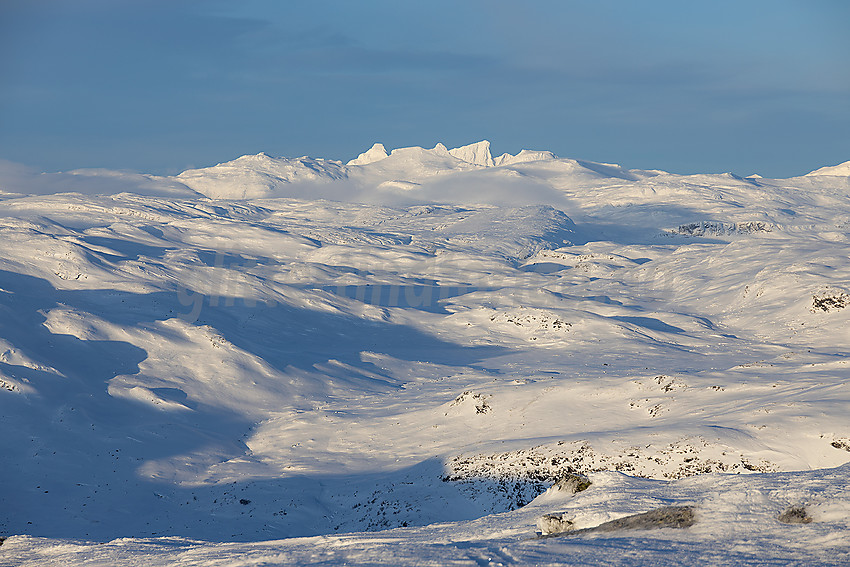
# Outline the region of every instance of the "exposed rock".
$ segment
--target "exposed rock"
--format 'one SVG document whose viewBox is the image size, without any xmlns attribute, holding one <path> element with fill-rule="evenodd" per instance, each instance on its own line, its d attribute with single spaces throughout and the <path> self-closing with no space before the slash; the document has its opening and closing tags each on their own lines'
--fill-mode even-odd
<svg viewBox="0 0 850 567">
<path fill-rule="evenodd" d="M 564 533 L 574 529 L 573 521 L 567 518 L 567 512 L 563 512 L 561 513 L 547 514 L 541 517 L 537 523 L 541 535 L 546 536 Z"/>
<path fill-rule="evenodd" d="M 842 309 L 850 305 L 850 294 L 835 290 L 833 291 L 826 291 L 822 293 L 813 295 L 813 304 L 811 309 L 813 312 L 822 311 L 827 312 Z"/>
<path fill-rule="evenodd" d="M 665 506 L 643 513 L 635 514 L 603 523 L 594 527 L 577 530 L 571 529 L 572 521 L 565 519 L 565 513 L 544 515 L 537 523 L 541 530 L 541 537 L 552 537 L 560 535 L 575 535 L 596 532 L 611 532 L 625 530 L 638 530 L 672 528 L 678 529 L 692 527 L 696 522 L 696 515 L 693 506 Z M 544 531 L 549 530 L 556 530 L 560 528 L 567 528 L 560 531 Z"/>
<path fill-rule="evenodd" d="M 647 512 L 628 516 L 604 523 L 598 526 L 580 531 L 584 532 L 607 532 L 623 530 L 640 529 L 687 528 L 697 523 L 693 506 L 666 506 Z"/>
<path fill-rule="evenodd" d="M 565 473 L 565 475 L 560 477 L 553 486 L 555 490 L 572 494 L 586 490 L 592 483 L 586 476 L 573 473 Z"/>
<path fill-rule="evenodd" d="M 677 234 L 687 236 L 720 236 L 742 234 L 749 234 L 759 232 L 770 232 L 774 229 L 771 224 L 759 221 L 741 222 L 734 222 L 702 221 L 701 222 L 684 224 L 673 230 L 670 234 Z"/>
<path fill-rule="evenodd" d="M 785 510 L 777 519 L 781 522 L 787 524 L 806 524 L 811 523 L 813 519 L 802 506 L 792 506 Z"/>
</svg>

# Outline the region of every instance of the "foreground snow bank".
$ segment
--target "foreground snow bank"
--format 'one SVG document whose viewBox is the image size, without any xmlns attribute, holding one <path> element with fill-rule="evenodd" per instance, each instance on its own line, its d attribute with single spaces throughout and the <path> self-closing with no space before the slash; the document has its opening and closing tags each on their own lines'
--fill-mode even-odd
<svg viewBox="0 0 850 567">
<path fill-rule="evenodd" d="M 6 564 L 28 567 L 67 565 L 98 567 L 185 565 L 189 566 L 318 565 L 583 565 L 782 564 L 841 565 L 850 560 L 850 492 L 846 487 L 850 464 L 838 468 L 814 471 L 744 475 L 710 475 L 665 482 L 632 478 L 618 473 L 603 472 L 590 475 L 593 483 L 587 490 L 573 494 L 551 490 L 520 510 L 475 520 L 385 531 L 246 543 L 216 543 L 175 537 L 138 539 L 124 538 L 101 544 L 21 536 L 9 537 L 0 548 L 0 559 Z M 535 523 L 542 514 L 556 510 L 571 518 L 578 531 L 547 539 L 536 538 Z M 651 514 L 647 522 L 624 518 L 667 506 L 674 510 L 693 510 L 692 515 L 668 514 L 671 520 L 660 521 Z M 782 523 L 779 518 L 790 506 L 803 507 L 811 519 L 809 523 Z"/>
</svg>

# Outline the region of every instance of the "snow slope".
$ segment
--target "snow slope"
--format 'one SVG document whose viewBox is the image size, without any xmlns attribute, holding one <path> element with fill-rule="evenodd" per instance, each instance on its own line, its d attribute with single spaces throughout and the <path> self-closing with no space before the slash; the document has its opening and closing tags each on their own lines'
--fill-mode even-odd
<svg viewBox="0 0 850 567">
<path fill-rule="evenodd" d="M 265 197 L 273 194 L 279 186 L 297 182 L 310 182 L 341 179 L 347 175 L 346 167 L 340 162 L 304 157 L 292 159 L 286 158 L 275 158 L 262 153 L 255 155 L 246 155 L 231 161 L 207 168 L 184 171 L 175 178 L 180 182 L 200 193 L 214 199 L 223 198 L 245 199 Z"/>
<path fill-rule="evenodd" d="M 180 565 L 241 566 L 266 565 L 571 565 L 844 565 L 850 553 L 846 535 L 850 502 L 841 487 L 850 471 L 845 468 L 795 473 L 736 476 L 707 475 L 670 483 L 633 478 L 617 473 L 596 473 L 590 489 L 572 496 L 558 492 L 544 494 L 524 508 L 471 521 L 446 523 L 418 528 L 398 528 L 386 531 L 251 542 L 213 543 L 178 537 L 134 539 L 122 538 L 103 544 L 15 536 L 4 543 L 6 558 L 21 565 L 72 564 L 90 567 L 110 567 L 117 564 L 156 566 Z M 573 519 L 576 526 L 584 527 L 673 503 L 694 505 L 697 511 L 696 524 L 688 529 L 639 530 L 579 534 L 540 539 L 533 536 L 538 516 L 556 510 Z M 785 524 L 776 520 L 785 510 L 807 501 L 810 524 Z"/>
<path fill-rule="evenodd" d="M 557 204 L 561 197 L 547 180 L 556 173 L 566 185 L 597 183 L 613 177 L 634 180 L 637 176 L 615 165 L 556 158 L 551 152 L 522 150 L 515 156 L 504 154 L 495 159 L 491 155 L 487 140 L 449 150 L 441 143 L 430 149 L 419 147 L 398 148 L 389 152 L 379 143 L 346 164 L 332 160 L 307 158 L 275 158 L 264 154 L 248 155 L 211 167 L 186 171 L 173 178 L 173 182 L 214 199 L 246 199 L 286 197 L 308 199 L 316 198 L 395 205 L 448 202 L 470 204 Z M 531 165 L 533 171 L 546 170 L 546 180 L 539 180 L 536 175 L 528 176 L 522 165 Z"/>
<path fill-rule="evenodd" d="M 812 175 L 783 180 L 641 171 L 529 152 L 493 159 L 486 141 L 460 148 L 373 148 L 350 162 L 251 156 L 169 178 L 124 174 L 34 174 L 8 163 L 0 172 L 0 436 L 4 464 L 0 469 L 0 565 L 103 565 L 398 564 L 786 563 L 843 564 L 849 559 L 850 361 L 850 177 Z M 542 514 L 565 512 L 578 530 L 665 505 L 695 506 L 697 523 L 691 528 L 534 538 Z M 574 495 L 549 487 L 569 471 L 589 475 L 591 488 Z M 810 523 L 786 525 L 776 518 L 792 507 L 804 508 Z"/>
<path fill-rule="evenodd" d="M 828 166 L 820 168 L 809 173 L 808 176 L 840 176 L 845 177 L 850 176 L 850 160 L 834 166 Z"/>
</svg>

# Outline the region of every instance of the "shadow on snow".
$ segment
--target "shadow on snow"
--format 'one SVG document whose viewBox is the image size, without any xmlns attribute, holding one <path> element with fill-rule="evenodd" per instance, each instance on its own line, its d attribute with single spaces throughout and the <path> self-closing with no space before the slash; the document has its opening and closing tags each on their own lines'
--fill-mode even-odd
<svg viewBox="0 0 850 567">
<path fill-rule="evenodd" d="M 403 471 L 319 477 L 296 477 L 187 488 L 168 481 L 141 477 L 138 470 L 147 462 L 206 450 L 226 460 L 246 453 L 243 436 L 254 424 L 250 419 L 227 410 L 193 402 L 178 388 L 156 388 L 161 397 L 187 404 L 192 412 L 162 412 L 148 406 L 108 395 L 107 384 L 115 376 L 137 373 L 148 352 L 128 342 L 111 340 L 83 340 L 72 335 L 51 333 L 44 323 L 49 310 L 66 305 L 126 328 L 173 318 L 185 310 L 174 293 L 137 294 L 119 291 L 55 289 L 47 280 L 0 270 L 0 337 L 37 364 L 24 364 L 10 352 L 0 353 L 0 373 L 30 385 L 36 393 L 22 395 L 0 389 L 0 406 L 3 432 L 0 443 L 6 463 L 0 471 L 0 535 L 21 534 L 106 541 L 117 537 L 172 535 L 219 540 L 252 540 L 332 532 L 336 529 L 356 529 L 469 518 L 483 512 L 470 502 L 458 505 L 457 490 L 439 481 L 441 463 L 426 462 Z M 205 308 L 199 323 L 212 326 L 234 345 L 258 357 L 282 372 L 293 367 L 317 374 L 314 366 L 335 359 L 355 368 L 321 378 L 339 382 L 350 391 L 385 391 L 401 384 L 383 369 L 361 360 L 361 351 L 384 353 L 400 360 L 471 365 L 503 352 L 497 347 L 465 348 L 400 325 L 284 305 L 276 306 Z M 408 510 L 402 502 L 422 500 L 414 488 L 424 483 L 439 494 L 426 511 L 418 504 Z M 395 496 L 375 499 L 371 494 L 395 486 Z M 329 491 L 337 494 L 334 507 L 327 504 Z"/>
</svg>

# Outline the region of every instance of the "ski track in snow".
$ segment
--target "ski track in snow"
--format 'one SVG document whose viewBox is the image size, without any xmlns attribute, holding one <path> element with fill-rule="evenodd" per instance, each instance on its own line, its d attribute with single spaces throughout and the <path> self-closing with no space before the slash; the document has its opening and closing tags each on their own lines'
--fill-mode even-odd
<svg viewBox="0 0 850 567">
<path fill-rule="evenodd" d="M 95 170 L 39 175 L 7 165 L 0 173 L 0 483 L 0 565 L 201 565 L 404 564 L 433 565 L 598 564 L 847 564 L 850 560 L 850 272 L 850 181 L 844 164 L 790 179 L 741 178 L 730 174 L 682 176 L 554 157 L 549 151 L 491 157 L 486 141 L 461 148 L 372 148 L 347 164 L 330 160 L 250 156 L 169 178 Z M 697 523 L 691 528 L 572 534 L 536 540 L 538 518 L 563 512 L 578 530 L 671 504 L 694 506 Z M 568 471 L 589 476 L 591 487 L 572 496 L 552 486 Z M 786 525 L 776 519 L 788 508 L 802 507 L 812 522 Z"/>
</svg>

